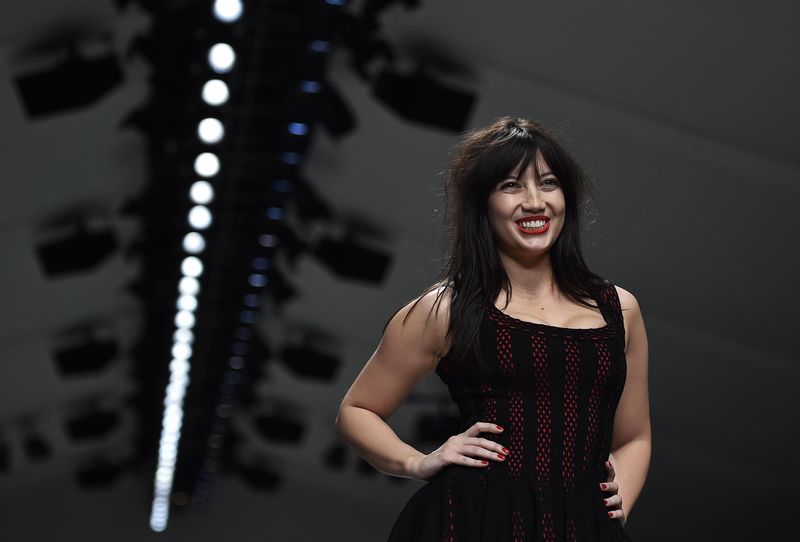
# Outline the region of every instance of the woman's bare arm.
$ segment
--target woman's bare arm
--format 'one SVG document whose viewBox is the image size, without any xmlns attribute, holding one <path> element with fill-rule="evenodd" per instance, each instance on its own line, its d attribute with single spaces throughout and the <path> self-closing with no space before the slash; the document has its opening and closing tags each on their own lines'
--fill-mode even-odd
<svg viewBox="0 0 800 542">
<path fill-rule="evenodd" d="M 625 386 L 616 411 L 611 446 L 611 459 L 619 486 L 619 494 L 624 515 L 627 518 L 642 490 L 648 472 L 651 454 L 651 428 L 649 408 L 648 377 L 648 342 L 642 314 L 637 300 L 630 292 L 618 287 L 621 305 L 629 310 L 624 311 L 627 334 L 626 354 L 627 364 L 627 376 Z"/>
<path fill-rule="evenodd" d="M 446 353 L 449 312 L 448 292 L 443 295 L 439 306 L 429 313 L 439 290 L 435 290 L 422 296 L 407 320 L 403 322 L 413 303 L 409 302 L 392 317 L 377 348 L 351 386 L 342 401 L 335 422 L 337 433 L 367 461 L 381 472 L 400 477 L 415 478 L 413 465 L 425 455 L 399 439 L 386 422 L 390 418 L 418 381 L 433 371 L 438 360 Z"/>
</svg>

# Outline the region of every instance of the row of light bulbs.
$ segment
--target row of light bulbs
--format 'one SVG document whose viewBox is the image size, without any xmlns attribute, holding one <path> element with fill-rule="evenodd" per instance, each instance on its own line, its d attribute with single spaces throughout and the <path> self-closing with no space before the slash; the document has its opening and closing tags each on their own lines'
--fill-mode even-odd
<svg viewBox="0 0 800 542">
<path fill-rule="evenodd" d="M 171 495 L 178 452 L 183 416 L 183 401 L 190 378 L 192 347 L 200 287 L 199 277 L 203 274 L 203 263 L 198 255 L 205 249 L 205 239 L 200 232 L 208 228 L 212 222 L 212 214 L 207 205 L 214 200 L 214 188 L 208 179 L 218 174 L 220 169 L 220 160 L 214 153 L 205 152 L 198 155 L 194 164 L 195 174 L 204 178 L 193 183 L 189 191 L 189 199 L 195 205 L 189 210 L 187 219 L 191 230 L 183 237 L 182 246 L 187 255 L 181 262 L 181 277 L 179 281 L 174 322 L 175 326 L 171 351 L 172 359 L 169 365 L 170 379 L 165 391 L 163 418 L 150 519 L 150 529 L 159 532 L 165 530 L 169 515 L 169 500 Z M 218 74 L 229 73 L 234 67 L 236 56 L 234 49 L 227 43 L 217 43 L 209 49 L 208 60 L 211 70 Z M 226 103 L 230 94 L 227 84 L 220 79 L 210 79 L 202 86 L 201 97 L 210 106 L 220 106 Z M 224 127 L 220 120 L 215 118 L 204 118 L 198 125 L 198 137 L 203 143 L 211 145 L 220 142 L 224 136 Z M 241 0 L 215 0 L 213 7 L 214 16 L 222 22 L 233 23 L 241 17 L 243 9 Z"/>
</svg>

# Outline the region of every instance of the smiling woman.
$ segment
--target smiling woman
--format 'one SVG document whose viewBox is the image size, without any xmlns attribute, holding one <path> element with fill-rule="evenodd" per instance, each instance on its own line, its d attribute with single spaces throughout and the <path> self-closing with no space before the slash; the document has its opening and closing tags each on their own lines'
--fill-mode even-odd
<svg viewBox="0 0 800 542">
<path fill-rule="evenodd" d="M 385 473 L 427 481 L 409 500 L 390 531 L 389 542 L 449 540 L 488 541 L 630 541 L 623 525 L 643 486 L 650 461 L 650 426 L 647 384 L 647 338 L 635 296 L 590 271 L 581 253 L 580 226 L 585 214 L 586 182 L 579 165 L 543 127 L 529 120 L 505 117 L 464 135 L 445 181 L 449 251 L 441 280 L 401 308 L 388 321 L 379 345 L 341 402 L 336 424 L 339 434 L 372 465 Z M 433 370 L 446 385 L 461 414 L 460 431 L 427 455 L 399 439 L 386 423 L 417 382 Z"/>
</svg>

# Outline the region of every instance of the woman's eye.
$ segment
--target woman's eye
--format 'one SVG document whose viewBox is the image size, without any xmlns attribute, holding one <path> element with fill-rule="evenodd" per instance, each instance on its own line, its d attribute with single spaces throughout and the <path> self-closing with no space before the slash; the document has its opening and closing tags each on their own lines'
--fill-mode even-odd
<svg viewBox="0 0 800 542">
<path fill-rule="evenodd" d="M 556 179 L 554 178 L 547 178 L 542 181 L 542 183 L 549 183 L 553 186 L 557 186 L 558 184 Z"/>
<path fill-rule="evenodd" d="M 507 182 L 506 182 L 501 185 L 501 189 L 506 189 L 504 188 L 515 186 L 519 186 L 519 183 L 518 183 L 514 181 L 509 181 Z"/>
</svg>

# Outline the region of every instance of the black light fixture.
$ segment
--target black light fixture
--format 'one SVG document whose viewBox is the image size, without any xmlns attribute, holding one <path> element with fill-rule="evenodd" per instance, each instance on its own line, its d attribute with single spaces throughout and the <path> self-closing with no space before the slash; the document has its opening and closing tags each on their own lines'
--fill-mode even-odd
<svg viewBox="0 0 800 542">
<path fill-rule="evenodd" d="M 339 441 L 334 441 L 325 451 L 322 458 L 325 465 L 334 470 L 343 470 L 345 466 L 348 453 L 346 446 Z"/>
<path fill-rule="evenodd" d="M 372 89 L 373 95 L 402 117 L 414 122 L 453 132 L 462 132 L 466 126 L 476 99 L 475 94 L 467 91 L 458 89 L 438 81 L 424 72 L 421 68 L 409 74 L 403 74 L 391 68 L 385 68 L 372 80 Z"/>
<path fill-rule="evenodd" d="M 351 108 L 333 84 L 328 80 L 319 93 L 316 107 L 319 120 L 333 138 L 340 138 L 354 130 L 357 126 L 357 120 Z"/>
<path fill-rule="evenodd" d="M 59 374 L 65 377 L 80 376 L 93 373 L 99 371 L 111 362 L 119 353 L 119 347 L 115 341 L 108 339 L 100 339 L 90 336 L 79 343 L 67 346 L 54 352 L 55 361 Z"/>
<path fill-rule="evenodd" d="M 305 425 L 296 417 L 283 412 L 275 412 L 259 415 L 255 420 L 255 424 L 263 436 L 267 439 L 274 442 L 286 444 L 299 444 L 303 439 L 305 432 Z"/>
<path fill-rule="evenodd" d="M 8 472 L 10 467 L 10 455 L 11 457 L 10 447 L 7 441 L 3 439 L 0 439 L 0 472 Z"/>
<path fill-rule="evenodd" d="M 120 416 L 117 412 L 111 411 L 94 410 L 85 414 L 73 417 L 67 420 L 66 425 L 67 433 L 72 439 L 79 440 L 83 440 L 103 437 L 112 431 L 119 423 Z"/>
<path fill-rule="evenodd" d="M 23 448 L 30 459 L 37 462 L 47 460 L 52 454 L 51 447 L 39 433 L 32 431 L 27 432 L 23 438 Z"/>
<path fill-rule="evenodd" d="M 66 44 L 67 58 L 46 69 L 17 76 L 14 80 L 27 116 L 34 119 L 60 112 L 87 107 L 119 85 L 124 79 L 121 67 L 114 54 L 107 54 L 93 58 L 83 58 L 78 52 L 76 44 Z"/>
<path fill-rule="evenodd" d="M 254 464 L 252 465 L 243 465 L 238 468 L 239 473 L 244 481 L 249 485 L 257 489 L 268 491 L 273 491 L 277 489 L 282 485 L 283 481 L 282 477 L 275 471 L 260 464 Z"/>
<path fill-rule="evenodd" d="M 281 359 L 291 372 L 299 376 L 307 378 L 325 381 L 329 381 L 334 378 L 341 361 L 336 357 L 313 348 L 306 345 L 290 345 L 284 346 L 281 350 Z"/>
<path fill-rule="evenodd" d="M 98 265 L 116 250 L 118 246 L 117 236 L 110 226 L 105 224 L 92 224 L 89 216 L 83 215 L 69 219 L 69 223 L 59 229 L 58 233 L 37 244 L 36 251 L 38 259 L 46 275 L 53 277 L 77 272 L 90 270 Z"/>
<path fill-rule="evenodd" d="M 392 258 L 389 254 L 366 246 L 356 241 L 352 235 L 347 234 L 342 238 L 325 237 L 319 240 L 313 247 L 313 254 L 330 269 L 341 277 L 375 283 L 382 283 Z"/>
<path fill-rule="evenodd" d="M 98 457 L 83 465 L 75 473 L 77 483 L 83 488 L 92 489 L 104 488 L 112 485 L 118 478 L 124 469 L 124 464 L 113 463 L 102 457 Z"/>
</svg>

